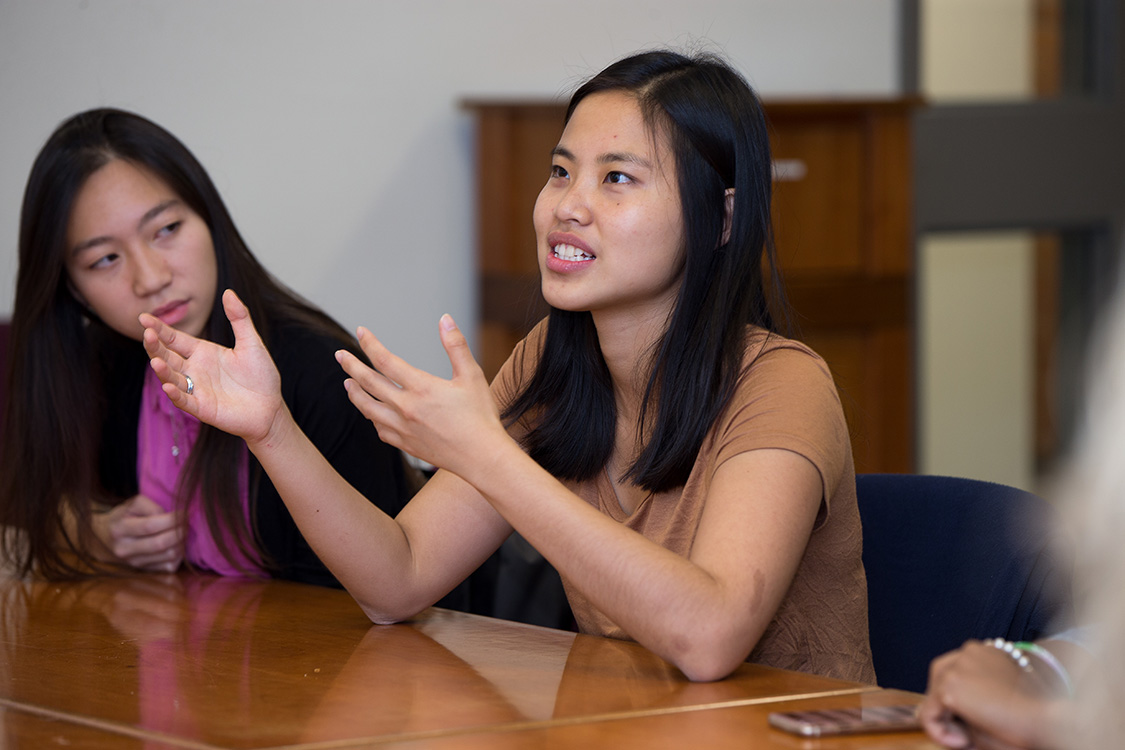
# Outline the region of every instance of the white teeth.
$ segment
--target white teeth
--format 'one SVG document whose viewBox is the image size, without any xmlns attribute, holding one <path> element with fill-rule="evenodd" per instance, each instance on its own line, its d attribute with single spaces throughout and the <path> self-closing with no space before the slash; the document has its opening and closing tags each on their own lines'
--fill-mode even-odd
<svg viewBox="0 0 1125 750">
<path fill-rule="evenodd" d="M 561 259 L 573 261 L 589 260 L 595 257 L 573 246 L 566 244 L 560 244 L 553 247 L 554 254 Z"/>
</svg>

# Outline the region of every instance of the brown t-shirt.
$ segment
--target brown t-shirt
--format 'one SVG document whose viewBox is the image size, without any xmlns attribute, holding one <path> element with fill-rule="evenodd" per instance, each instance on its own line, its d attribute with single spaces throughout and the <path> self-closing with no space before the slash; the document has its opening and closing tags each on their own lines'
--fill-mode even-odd
<svg viewBox="0 0 1125 750">
<path fill-rule="evenodd" d="M 813 531 L 787 595 L 748 659 L 756 663 L 870 683 L 875 683 L 868 636 L 866 581 L 861 558 L 862 540 L 849 435 L 833 379 L 825 362 L 805 345 L 749 327 L 745 369 L 731 401 L 704 440 L 685 487 L 647 497 L 631 515 L 622 511 L 604 472 L 593 479 L 565 484 L 595 508 L 654 542 L 686 558 L 690 554 L 711 481 L 719 465 L 735 455 L 757 449 L 786 449 L 805 457 L 819 470 L 823 487 L 823 499 Z M 534 364 L 523 355 L 538 352 L 547 327 L 542 322 L 518 345 L 492 385 L 499 404 L 506 404 L 533 372 Z M 597 609 L 563 577 L 563 582 L 581 632 L 629 640 L 629 635 Z"/>
</svg>

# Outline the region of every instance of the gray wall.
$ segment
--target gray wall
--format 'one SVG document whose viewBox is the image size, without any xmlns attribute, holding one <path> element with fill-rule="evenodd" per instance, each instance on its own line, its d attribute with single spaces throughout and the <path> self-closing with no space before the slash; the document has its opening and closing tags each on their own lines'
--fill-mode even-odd
<svg viewBox="0 0 1125 750">
<path fill-rule="evenodd" d="M 585 77 L 622 55 L 656 44 L 706 48 L 724 53 L 766 97 L 896 95 L 899 67 L 896 0 L 698 0 L 691 2 L 576 0 L 563 5 L 525 0 L 332 0 L 194 0 L 190 4 L 165 0 L 0 0 L 0 275 L 0 317 L 9 315 L 14 301 L 18 208 L 30 163 L 50 131 L 65 117 L 88 107 L 110 105 L 136 110 L 165 126 L 185 141 L 211 172 L 245 237 L 269 269 L 350 327 L 365 324 L 403 356 L 433 372 L 449 372 L 435 332 L 440 313 L 451 312 L 471 336 L 475 335 L 473 123 L 457 104 L 464 96 L 564 96 Z"/>
</svg>

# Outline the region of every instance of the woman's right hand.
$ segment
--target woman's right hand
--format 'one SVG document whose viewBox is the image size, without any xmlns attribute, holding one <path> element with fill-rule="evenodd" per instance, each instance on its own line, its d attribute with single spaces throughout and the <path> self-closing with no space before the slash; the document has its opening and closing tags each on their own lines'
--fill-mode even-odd
<svg viewBox="0 0 1125 750">
<path fill-rule="evenodd" d="M 1053 686 L 1035 669 L 1026 671 L 1006 652 L 980 641 L 969 641 L 960 648 L 940 656 L 931 663 L 926 696 L 918 711 L 923 728 L 932 740 L 946 748 L 984 750 L 1049 750 L 1068 747 L 1074 736 L 1073 702 L 1053 692 Z"/>
<path fill-rule="evenodd" d="M 164 391 L 178 408 L 219 429 L 243 438 L 251 445 L 267 441 L 287 411 L 280 390 L 280 375 L 254 327 L 246 307 L 230 289 L 222 297 L 225 312 L 231 323 L 235 338 L 235 348 L 228 348 L 181 332 L 149 314 L 141 314 L 140 321 L 145 328 L 143 341 L 154 371 L 162 382 Z"/>
<path fill-rule="evenodd" d="M 158 572 L 175 572 L 183 561 L 183 525 L 174 513 L 168 511 L 145 495 L 137 495 L 93 517 L 93 531 L 109 555 L 109 561 L 123 563 L 137 569 Z"/>
</svg>

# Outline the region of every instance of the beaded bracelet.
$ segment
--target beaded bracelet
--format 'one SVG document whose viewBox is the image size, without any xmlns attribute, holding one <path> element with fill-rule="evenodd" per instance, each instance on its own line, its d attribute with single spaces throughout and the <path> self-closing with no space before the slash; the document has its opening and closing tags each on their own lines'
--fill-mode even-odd
<svg viewBox="0 0 1125 750">
<path fill-rule="evenodd" d="M 1073 697 L 1074 693 L 1073 684 L 1067 669 L 1051 651 L 1037 644 L 1029 642 L 1017 642 L 1015 647 L 1044 661 L 1060 679 L 1067 697 Z"/>
<path fill-rule="evenodd" d="M 1033 671 L 1030 661 L 1020 648 L 1023 644 L 1016 644 L 1001 638 L 995 638 L 993 639 L 985 640 L 984 644 L 1003 651 L 1009 655 L 1024 671 L 1029 673 Z"/>
<path fill-rule="evenodd" d="M 1068 672 L 1059 660 L 1051 652 L 1035 643 L 1025 642 L 1014 643 L 1001 638 L 984 640 L 984 644 L 1008 653 L 1026 673 L 1030 673 L 1034 670 L 1027 655 L 1034 655 L 1048 665 L 1061 682 L 1067 697 L 1073 697 L 1073 686 Z"/>
</svg>

